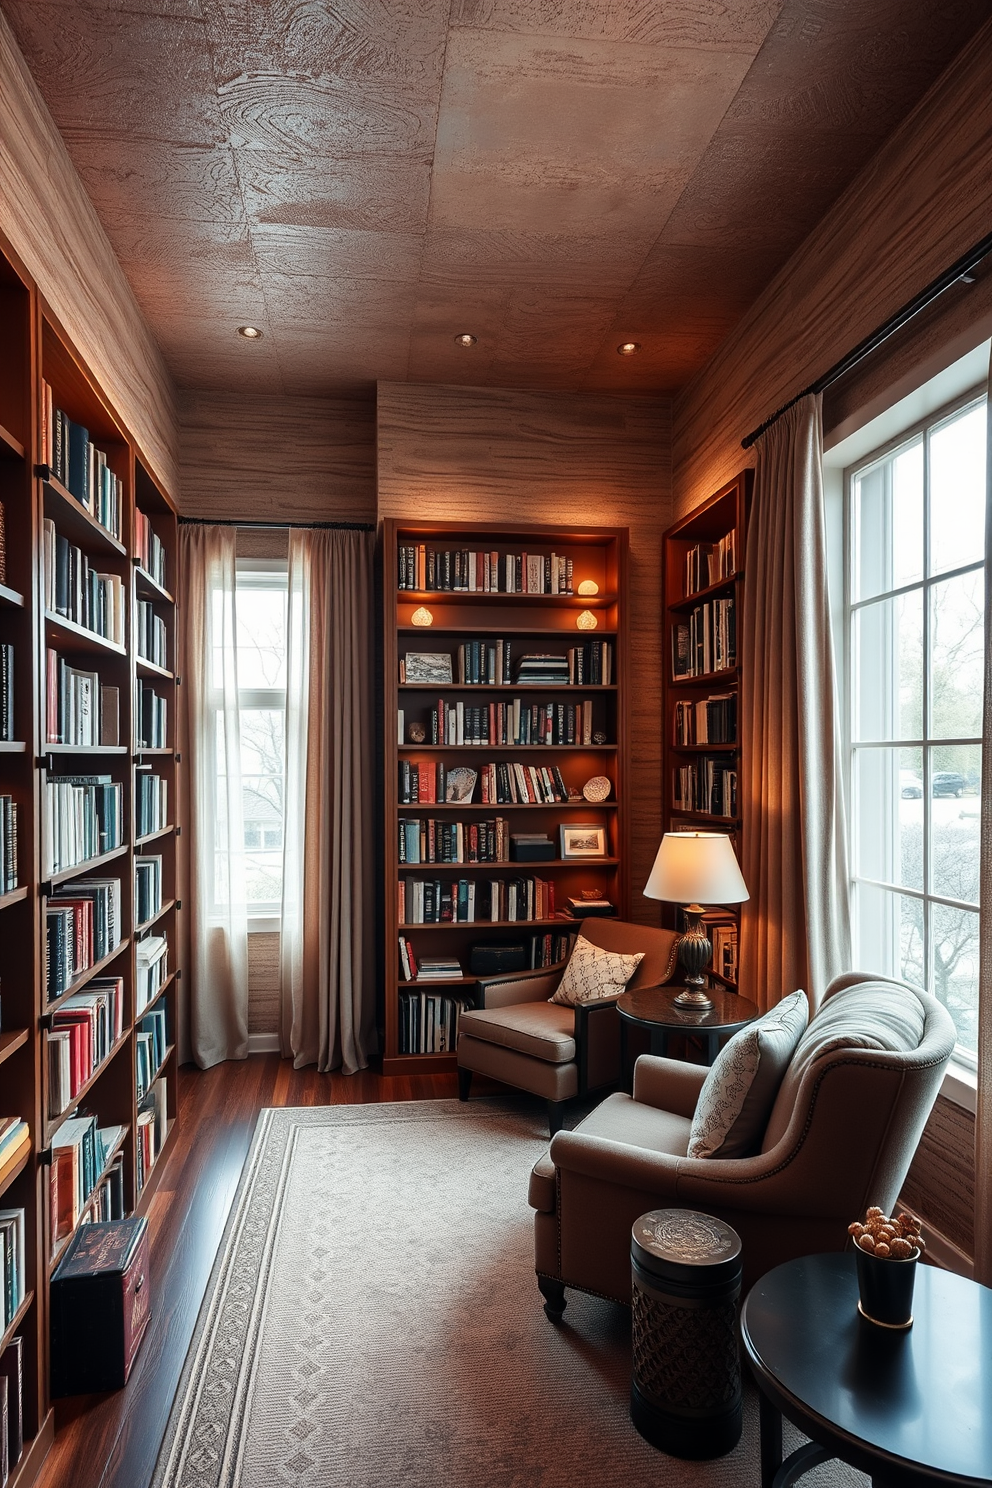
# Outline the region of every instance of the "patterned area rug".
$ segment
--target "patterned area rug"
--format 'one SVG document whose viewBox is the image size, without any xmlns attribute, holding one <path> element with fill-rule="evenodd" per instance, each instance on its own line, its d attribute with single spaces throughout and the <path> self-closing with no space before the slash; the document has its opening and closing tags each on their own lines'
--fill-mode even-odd
<svg viewBox="0 0 992 1488">
<path fill-rule="evenodd" d="M 564 1324 L 556 1328 L 545 1318 L 534 1278 L 531 1213 L 526 1202 L 529 1169 L 548 1144 L 542 1107 L 481 1100 L 263 1110 L 183 1373 L 154 1480 L 154 1488 L 433 1488 L 629 1488 L 630 1483 L 728 1488 L 759 1482 L 756 1400 L 749 1394 L 744 1437 L 733 1453 L 712 1463 L 686 1463 L 657 1452 L 639 1437 L 629 1422 L 630 1328 L 626 1309 L 570 1291 Z M 828 1463 L 803 1479 L 808 1488 L 853 1488 L 869 1480 L 837 1463 Z"/>
</svg>

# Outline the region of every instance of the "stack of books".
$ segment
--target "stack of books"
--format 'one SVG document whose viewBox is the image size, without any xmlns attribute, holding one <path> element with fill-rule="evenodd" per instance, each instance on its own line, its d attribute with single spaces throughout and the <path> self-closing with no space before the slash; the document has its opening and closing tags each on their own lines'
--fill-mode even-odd
<svg viewBox="0 0 992 1488">
<path fill-rule="evenodd" d="M 123 486 L 121 481 L 108 466 L 107 455 L 93 444 L 85 427 L 75 423 L 60 409 L 55 409 L 52 388 L 43 382 L 42 438 L 45 460 L 52 474 L 91 515 L 116 538 L 120 539 Z"/>
<path fill-rule="evenodd" d="M 441 980 L 456 980 L 462 978 L 463 972 L 460 964 L 456 957 L 427 957 L 421 956 L 417 973 L 417 979 L 426 981 Z"/>
<path fill-rule="evenodd" d="M 61 871 L 113 850 L 123 844 L 123 786 L 108 775 L 50 776 L 46 782 L 46 810 L 44 820 L 44 859 L 48 872 Z"/>
<path fill-rule="evenodd" d="M 98 1184 L 102 1183 L 109 1153 L 123 1138 L 124 1126 L 97 1128 L 95 1116 L 78 1115 L 63 1122 L 52 1140 L 52 1160 L 50 1170 L 51 1202 L 50 1206 L 52 1251 L 56 1251 L 76 1227 L 83 1209 Z"/>
<path fill-rule="evenodd" d="M 76 668 L 50 648 L 46 652 L 47 742 L 85 747 L 116 746 L 120 743 L 119 691 L 117 687 L 103 685 L 98 672 Z"/>
<path fill-rule="evenodd" d="M 49 897 L 46 913 L 46 980 L 48 1000 L 54 1000 L 66 990 L 74 977 L 108 955 L 119 945 L 121 937 L 120 879 L 81 878 L 54 890 Z"/>
<path fill-rule="evenodd" d="M 166 1009 L 161 1007 L 152 1010 L 141 1018 L 135 1038 L 136 1058 L 136 1094 L 139 1101 L 144 1097 L 151 1085 L 154 1077 L 163 1064 L 168 1046 Z"/>
<path fill-rule="evenodd" d="M 517 663 L 517 683 L 524 685 L 541 685 L 548 686 L 569 685 L 572 680 L 568 654 L 524 654 Z"/>
<path fill-rule="evenodd" d="M 125 591 L 121 577 L 112 573 L 101 573 L 92 568 L 87 554 L 56 532 L 54 522 L 46 518 L 43 523 L 44 589 L 45 608 L 119 646 L 124 644 Z"/>
<path fill-rule="evenodd" d="M 472 1005 L 469 999 L 446 995 L 422 993 L 403 993 L 399 1000 L 399 1050 L 403 1054 L 452 1052 L 457 1048 L 458 1030 L 461 1012 Z"/>
<path fill-rule="evenodd" d="M 0 1209 L 0 1332 L 4 1331 L 10 1324 L 24 1298 L 26 1271 L 25 1240 L 25 1212 L 23 1208 L 13 1209 Z"/>
<path fill-rule="evenodd" d="M 18 807 L 12 796 L 7 794 L 0 794 L 0 893 L 10 892 L 18 887 L 18 837 L 17 833 Z"/>
<path fill-rule="evenodd" d="M 137 941 L 136 948 L 136 1011 L 140 1013 L 154 998 L 168 976 L 168 945 L 166 937 L 148 935 Z"/>
<path fill-rule="evenodd" d="M 165 1142 L 168 1132 L 168 1109 L 166 1079 L 162 1077 L 156 1080 L 145 1100 L 145 1105 L 137 1117 L 136 1145 L 137 1165 L 137 1185 L 139 1192 L 144 1187 L 155 1161 Z"/>
<path fill-rule="evenodd" d="M 162 906 L 162 855 L 157 855 L 135 856 L 134 862 L 135 874 L 135 922 L 140 926 L 157 916 Z"/>
<path fill-rule="evenodd" d="M 14 653 L 13 644 L 3 642 L 0 646 L 0 741 L 9 742 L 15 740 L 14 721 Z"/>
<path fill-rule="evenodd" d="M 148 518 L 137 507 L 134 512 L 136 553 L 141 567 L 161 588 L 166 589 L 166 554 L 164 546 L 154 532 Z"/>
<path fill-rule="evenodd" d="M 48 1036 L 49 1080 L 49 1117 L 58 1118 L 106 1058 L 123 1033 L 124 982 L 122 978 L 93 978 L 84 990 L 68 998 L 52 1015 L 52 1030 Z"/>
<path fill-rule="evenodd" d="M 168 780 L 155 774 L 138 773 L 136 777 L 135 816 L 135 835 L 140 838 L 161 830 L 168 825 Z"/>
<path fill-rule="evenodd" d="M 168 669 L 168 653 L 167 630 L 165 621 L 155 613 L 153 603 L 149 601 L 138 601 L 136 608 L 136 637 L 137 653 L 140 658 L 164 669 Z"/>
<path fill-rule="evenodd" d="M 167 700 L 157 694 L 152 687 L 139 681 L 138 694 L 137 726 L 139 738 L 139 747 L 150 749 L 167 748 Z"/>
</svg>

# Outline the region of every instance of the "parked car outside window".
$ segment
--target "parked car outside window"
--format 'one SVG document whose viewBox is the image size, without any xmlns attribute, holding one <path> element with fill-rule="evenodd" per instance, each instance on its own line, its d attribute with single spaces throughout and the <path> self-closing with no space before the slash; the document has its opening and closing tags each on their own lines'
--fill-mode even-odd
<svg viewBox="0 0 992 1488">
<path fill-rule="evenodd" d="M 921 799 L 923 794 L 923 785 L 921 780 L 912 770 L 900 770 L 900 788 L 902 799 Z"/>
<path fill-rule="evenodd" d="M 934 773 L 932 777 L 932 793 L 933 797 L 944 796 L 961 797 L 967 786 L 967 782 L 962 774 L 955 772 L 944 771 Z"/>
</svg>

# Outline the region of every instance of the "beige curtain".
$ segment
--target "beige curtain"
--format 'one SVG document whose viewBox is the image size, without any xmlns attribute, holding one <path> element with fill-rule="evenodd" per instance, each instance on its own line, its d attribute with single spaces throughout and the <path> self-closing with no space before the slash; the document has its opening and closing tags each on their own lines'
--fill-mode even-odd
<svg viewBox="0 0 992 1488">
<path fill-rule="evenodd" d="M 987 406 L 986 521 L 985 574 L 985 659 L 982 774 L 980 869 L 980 940 L 978 1078 L 976 1134 L 975 1279 L 985 1285 L 992 1285 L 992 417 Z"/>
<path fill-rule="evenodd" d="M 365 1067 L 376 1050 L 374 975 L 374 807 L 372 535 L 364 532 L 293 529 L 290 534 L 287 677 L 285 844 L 280 962 L 280 1037 L 283 1057 L 293 1057 L 295 1068 L 315 1063 L 322 1072 L 341 1067 L 346 1074 Z"/>
<path fill-rule="evenodd" d="M 183 646 L 188 745 L 189 825 L 190 1040 L 194 1057 L 202 1069 L 224 1060 L 248 1057 L 247 915 L 243 855 L 244 840 L 238 704 L 235 529 L 219 526 L 183 525 L 180 536 L 186 598 L 183 614 Z"/>
<path fill-rule="evenodd" d="M 748 537 L 741 660 L 743 871 L 751 896 L 742 913 L 739 986 L 764 1009 L 801 986 L 816 1004 L 832 976 L 851 967 L 850 908 L 837 703 L 828 601 L 822 483 L 821 397 L 809 396 L 780 417 L 758 441 L 756 474 Z"/>
</svg>

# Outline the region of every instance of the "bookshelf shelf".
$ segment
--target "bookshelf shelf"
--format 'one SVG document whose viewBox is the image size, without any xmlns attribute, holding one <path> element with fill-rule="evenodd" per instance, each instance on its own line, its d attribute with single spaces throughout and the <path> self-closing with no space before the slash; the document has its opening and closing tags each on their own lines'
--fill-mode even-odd
<svg viewBox="0 0 992 1488">
<path fill-rule="evenodd" d="M 176 900 L 170 899 L 164 902 L 159 910 L 152 916 L 135 927 L 135 935 L 140 934 L 148 930 L 169 912 L 175 906 Z"/>
<path fill-rule="evenodd" d="M 0 1194 L 4 1193 L 24 1171 L 34 1156 L 30 1141 L 26 1147 L 20 1148 L 0 1163 Z"/>
<path fill-rule="evenodd" d="M 175 972 L 169 974 L 160 987 L 152 995 L 149 999 L 138 1011 L 138 1017 L 142 1017 L 146 1013 L 171 989 L 175 981 Z"/>
<path fill-rule="evenodd" d="M 26 743 L 22 741 L 0 741 L 0 753 L 15 754 L 21 754 L 26 753 Z"/>
<path fill-rule="evenodd" d="M 145 1176 L 145 1181 L 140 1190 L 135 1207 L 135 1214 L 140 1215 L 145 1213 L 157 1186 L 159 1175 L 164 1164 L 164 1158 L 170 1148 L 175 1122 L 174 1118 L 167 1123 L 166 1137 L 149 1170 Z"/>
<path fill-rule="evenodd" d="M 174 825 L 169 825 L 155 831 L 136 838 L 134 843 L 135 847 L 143 847 L 152 842 L 171 835 L 175 834 L 176 829 Z"/>
<path fill-rule="evenodd" d="M 741 827 L 736 788 L 741 759 L 738 708 L 741 671 L 738 660 L 743 608 L 744 573 L 742 568 L 753 475 L 751 470 L 743 472 L 663 534 L 665 683 L 663 693 L 665 742 L 663 795 L 668 829 L 728 833 L 739 852 Z M 728 658 L 732 664 L 690 675 L 674 675 L 676 654 L 700 666 Z M 719 911 L 720 927 L 731 927 L 730 966 L 736 966 L 736 932 L 739 910 Z M 701 732 L 728 735 L 736 742 L 696 742 Z M 707 973 L 735 991 L 734 981 L 711 965 Z M 703 809 L 716 804 L 721 810 Z"/>
<path fill-rule="evenodd" d="M 45 1003 L 43 1015 L 46 1019 L 69 998 L 80 991 L 95 977 L 99 976 L 112 965 L 114 961 L 129 949 L 131 939 L 125 936 L 116 947 L 76 976 L 64 992 L 54 999 Z"/>
<path fill-rule="evenodd" d="M 167 1048 L 161 1062 L 149 1078 L 149 1089 L 153 1085 L 156 1080 L 162 1076 L 170 1059 L 172 1058 L 176 1051 L 176 1045 L 170 1044 Z M 146 1008 L 142 1010 L 142 1016 L 148 1010 Z"/>
<path fill-rule="evenodd" d="M 52 743 L 46 743 L 43 753 L 55 756 L 80 756 L 97 757 L 115 755 L 123 755 L 128 753 L 128 747 L 124 745 L 107 746 L 103 745 L 92 746 Z"/>
<path fill-rule="evenodd" d="M 126 549 L 123 543 L 85 508 L 75 498 L 53 475 L 49 474 L 43 480 L 45 496 L 45 514 L 55 522 L 56 528 L 62 535 L 89 551 L 102 551 L 122 557 L 126 557 Z"/>
<path fill-rule="evenodd" d="M 4 584 L 0 584 L 0 604 L 16 608 L 23 608 L 25 604 L 24 596 L 16 590 Z"/>
<path fill-rule="evenodd" d="M 0 909 L 6 908 L 27 900 L 28 888 L 25 884 L 14 889 L 6 892 L 0 895 Z"/>
<path fill-rule="evenodd" d="M 135 584 L 138 591 L 145 594 L 152 599 L 164 601 L 169 604 L 175 604 L 174 596 L 156 581 L 146 570 L 136 563 L 134 568 L 135 578 Z"/>
<path fill-rule="evenodd" d="M 26 1044 L 29 1038 L 29 1029 L 17 1029 L 0 1032 L 0 1065 Z"/>
<path fill-rule="evenodd" d="M 0 423 L 0 457 L 24 459 L 26 454 L 25 446 L 16 437 L 12 432 Z"/>
<path fill-rule="evenodd" d="M 135 661 L 138 674 L 174 681 L 175 677 L 173 672 L 137 654 Z"/>
<path fill-rule="evenodd" d="M 450 998 L 471 1003 L 479 978 L 466 973 L 474 942 L 525 944 L 534 963 L 559 962 L 563 935 L 578 931 L 579 922 L 560 913 L 534 919 L 466 919 L 403 923 L 398 919 L 397 884 L 419 879 L 441 881 L 445 902 L 459 879 L 508 883 L 520 877 L 554 884 L 555 899 L 538 898 L 533 906 L 544 911 L 591 887 L 614 902 L 621 916 L 627 911 L 627 811 L 624 809 L 629 743 L 626 698 L 626 627 L 627 529 L 410 522 L 386 520 L 382 538 L 384 633 L 385 921 L 385 1074 L 451 1069 L 456 1055 L 423 1048 L 427 1037 L 415 1032 L 410 995 L 427 994 L 437 1005 L 439 1020 L 451 1019 Z M 595 824 L 606 832 L 606 855 L 598 858 L 419 863 L 397 861 L 397 818 L 440 817 L 446 823 L 504 817 L 513 831 L 536 831 L 550 835 L 558 852 L 558 826 L 570 822 Z M 571 565 L 574 589 L 583 579 L 594 579 L 600 591 L 594 595 L 396 588 L 403 548 L 556 556 Z M 605 775 L 611 782 L 610 800 L 591 803 L 584 798 L 550 801 L 482 802 L 479 779 L 470 802 L 400 801 L 399 766 L 425 767 L 434 781 L 435 765 L 480 767 L 514 761 L 526 768 L 554 761 L 564 774 L 565 789 L 578 789 L 592 775 Z M 459 646 L 501 640 L 505 643 L 500 675 L 512 678 L 524 657 L 533 653 L 567 658 L 574 648 L 586 647 L 582 674 L 610 679 L 606 683 L 453 682 L 398 681 L 405 652 L 450 653 L 453 677 L 459 675 Z M 528 713 L 527 730 L 516 737 L 535 737 L 534 719 L 546 719 L 543 707 L 555 699 L 554 738 L 569 737 L 573 729 L 591 742 L 510 744 L 480 741 L 462 744 L 416 742 L 406 732 L 413 722 L 423 724 L 428 739 L 436 735 L 438 698 L 465 699 L 467 708 L 521 698 L 521 711 L 541 706 L 542 714 Z M 439 977 L 426 964 L 433 955 L 456 960 L 459 976 Z M 412 624 L 412 615 L 422 605 L 431 610 L 436 623 L 424 628 Z M 596 613 L 595 630 L 578 630 L 575 620 L 582 609 Z M 424 975 L 412 977 L 400 940 L 407 942 Z M 588 699 L 593 713 L 565 705 Z M 398 738 L 397 709 L 404 710 L 403 738 Z M 485 909 L 490 909 L 490 892 L 482 888 Z M 592 731 L 610 742 L 596 743 L 589 738 Z"/>
<path fill-rule="evenodd" d="M 35 1290 L 27 1290 L 24 1296 L 7 1327 L 0 1336 L 0 1353 L 1 1355 L 8 1345 L 17 1335 L 35 1299 Z"/>
<path fill-rule="evenodd" d="M 45 625 L 52 634 L 51 641 L 59 650 L 85 653 L 93 650 L 104 651 L 120 657 L 127 656 L 126 648 L 71 620 L 52 611 L 45 610 Z"/>
<path fill-rule="evenodd" d="M 90 858 L 79 863 L 60 870 L 50 875 L 47 880 L 48 884 L 55 886 L 80 876 L 91 873 L 98 868 L 119 858 L 129 851 L 126 844 L 100 855 Z"/>
</svg>

